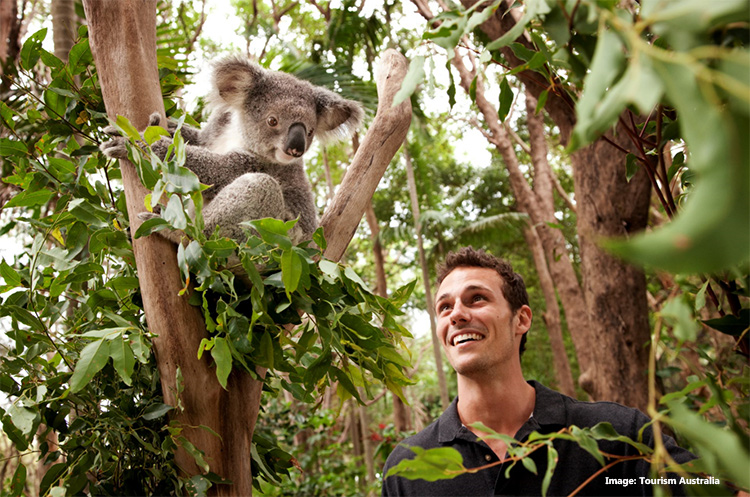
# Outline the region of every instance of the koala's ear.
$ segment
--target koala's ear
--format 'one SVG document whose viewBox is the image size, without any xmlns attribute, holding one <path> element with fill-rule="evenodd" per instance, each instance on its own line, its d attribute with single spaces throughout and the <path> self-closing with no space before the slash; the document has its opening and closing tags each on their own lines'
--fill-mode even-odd
<svg viewBox="0 0 750 497">
<path fill-rule="evenodd" d="M 321 141 L 338 140 L 345 138 L 352 134 L 360 125 L 364 116 L 364 112 L 361 105 L 357 102 L 345 99 L 330 91 L 318 87 L 315 97 L 318 119 L 316 135 Z"/>
<path fill-rule="evenodd" d="M 245 59 L 238 57 L 230 57 L 221 60 L 214 65 L 214 81 L 215 93 L 214 97 L 219 101 L 233 108 L 241 108 L 248 92 L 256 85 L 263 76 L 263 69 Z"/>
</svg>

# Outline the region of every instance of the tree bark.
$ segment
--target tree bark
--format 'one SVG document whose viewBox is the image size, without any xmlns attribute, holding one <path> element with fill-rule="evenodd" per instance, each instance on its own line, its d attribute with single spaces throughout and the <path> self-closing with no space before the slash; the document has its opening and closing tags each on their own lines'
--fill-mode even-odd
<svg viewBox="0 0 750 497">
<path fill-rule="evenodd" d="M 443 409 L 447 409 L 451 401 L 449 397 L 445 373 L 443 368 L 442 353 L 442 349 L 437 334 L 436 318 L 430 280 L 430 276 L 423 245 L 423 241 L 421 230 L 420 212 L 415 180 L 412 163 L 409 154 L 405 151 L 405 158 L 407 177 L 409 187 L 411 206 L 415 224 L 416 238 L 420 264 L 425 292 L 425 304 L 430 320 L 431 334 L 433 353 L 435 361 L 441 400 Z"/>
<path fill-rule="evenodd" d="M 220 387 L 208 357 L 197 361 L 196 354 L 201 340 L 207 336 L 203 318 L 198 308 L 189 305 L 187 297 L 177 295 L 182 287 L 176 256 L 175 246 L 162 237 L 151 236 L 132 240 L 149 331 L 157 335 L 154 345 L 165 403 L 177 406 L 177 395 L 184 409 L 174 411 L 173 418 L 181 424 L 185 437 L 204 453 L 212 471 L 233 482 L 233 486 L 219 485 L 212 488 L 214 495 L 252 495 L 251 456 L 252 434 L 257 417 L 262 384 L 246 374 L 235 371 L 229 377 L 227 391 Z M 126 117 L 139 129 L 146 128 L 150 113 L 157 111 L 162 114 L 162 122 L 166 122 L 156 59 L 156 0 L 84 0 L 84 6 L 89 25 L 90 41 L 108 115 L 113 120 L 118 114 Z M 121 160 L 121 167 L 131 231 L 135 232 L 140 224 L 137 214 L 142 211 L 147 190 L 142 186 L 132 164 Z M 202 473 L 186 450 L 179 449 L 175 457 L 178 465 L 190 476 Z M 176 380 L 178 368 L 182 375 L 184 390 L 178 394 Z M 201 428 L 205 426 L 218 433 L 218 437 Z"/>
<path fill-rule="evenodd" d="M 543 246 L 534 226 L 532 225 L 523 230 L 528 245 L 531 250 L 545 301 L 546 309 L 542 316 L 546 326 L 553 355 L 553 364 L 559 391 L 571 397 L 576 397 L 574 382 L 563 339 L 561 317 L 553 280 L 548 269 Z"/>
<path fill-rule="evenodd" d="M 577 219 L 583 288 L 592 330 L 596 337 L 589 345 L 593 359 L 591 395 L 596 399 L 605 399 L 645 409 L 648 404 L 648 347 L 650 332 L 645 274 L 639 269 L 619 260 L 600 249 L 596 241 L 603 237 L 626 237 L 645 228 L 647 223 L 651 191 L 650 181 L 642 169 L 628 183 L 624 163 L 625 157 L 608 143 L 602 139 L 572 155 L 578 203 Z M 609 138 L 624 148 L 630 148 L 623 129 L 614 134 L 608 133 Z"/>
<path fill-rule="evenodd" d="M 69 53 L 75 42 L 77 36 L 76 27 L 77 24 L 75 10 L 75 2 L 72 0 L 51 0 L 51 10 L 53 25 L 54 52 L 57 57 L 63 61 L 67 62 Z"/>
<path fill-rule="evenodd" d="M 384 52 L 376 72 L 376 80 L 379 100 L 377 112 L 374 120 L 358 149 L 348 170 L 332 201 L 327 208 L 321 220 L 327 242 L 327 246 L 324 255 L 331 260 L 339 260 L 352 238 L 370 200 L 389 163 L 403 142 L 411 121 L 411 104 L 408 99 L 397 106 L 392 106 L 394 96 L 399 89 L 408 69 L 408 60 L 395 50 L 389 49 Z"/>
</svg>

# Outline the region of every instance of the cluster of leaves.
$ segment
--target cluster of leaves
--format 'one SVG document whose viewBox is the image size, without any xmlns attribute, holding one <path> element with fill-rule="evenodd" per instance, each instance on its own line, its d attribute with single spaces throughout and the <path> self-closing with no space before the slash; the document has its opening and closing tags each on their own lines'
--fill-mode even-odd
<svg viewBox="0 0 750 497">
<path fill-rule="evenodd" d="M 131 243 L 125 228 L 128 224 L 124 197 L 118 182 L 121 174 L 98 152 L 97 139 L 107 120 L 84 26 L 66 64 L 41 47 L 47 30 L 36 32 L 23 45 L 13 96 L 0 105 L 5 137 L 0 139 L 3 161 L 4 181 L 19 191 L 2 209 L 14 214 L 2 228 L 3 236 L 12 230 L 29 235 L 31 245 L 11 263 L 0 262 L 2 302 L 0 314 L 7 339 L 0 361 L 0 387 L 12 404 L 0 412 L 4 433 L 21 453 L 35 453 L 46 468 L 39 491 L 55 495 L 74 494 L 85 490 L 92 494 L 158 494 L 185 493 L 188 482 L 181 480 L 172 456 L 177 447 L 186 443 L 179 426 L 168 423 L 164 415 L 171 408 L 163 404 L 150 335 L 146 329 Z M 19 457 L 9 495 L 22 495 L 27 481 L 27 468 Z M 38 82 L 34 72 L 40 60 L 50 75 L 50 83 Z"/>
</svg>

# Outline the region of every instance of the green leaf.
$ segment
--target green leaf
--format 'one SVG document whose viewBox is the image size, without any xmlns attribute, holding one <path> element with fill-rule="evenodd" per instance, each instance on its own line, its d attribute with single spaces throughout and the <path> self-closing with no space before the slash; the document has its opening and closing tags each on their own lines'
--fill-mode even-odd
<svg viewBox="0 0 750 497">
<path fill-rule="evenodd" d="M 625 60 L 622 42 L 617 34 L 604 27 L 599 34 L 594 55 L 589 72 L 584 82 L 584 92 L 576 106 L 576 112 L 578 116 L 578 122 L 571 138 L 570 151 L 574 150 L 585 145 L 594 139 L 596 130 L 604 127 L 618 116 L 622 107 L 609 112 L 595 124 L 594 117 L 597 113 L 602 114 L 601 107 L 606 94 L 625 65 Z"/>
<path fill-rule="evenodd" d="M 673 401 L 670 405 L 670 416 L 662 419 L 678 432 L 689 440 L 697 453 L 710 469 L 709 474 L 716 475 L 724 472 L 741 488 L 750 488 L 750 474 L 747 470 L 750 465 L 750 453 L 747 446 L 739 436 L 733 432 L 706 421 L 683 405 Z"/>
<path fill-rule="evenodd" d="M 543 480 L 542 485 L 542 495 L 546 497 L 553 474 L 557 464 L 559 458 L 558 453 L 550 441 L 547 445 L 548 453 L 547 451 L 548 459 L 547 466 Z"/>
<path fill-rule="evenodd" d="M 590 436 L 590 432 L 587 430 L 583 430 L 575 426 L 571 426 L 571 434 L 580 447 L 589 453 L 604 467 L 605 462 L 604 457 L 601 452 L 595 439 Z"/>
<path fill-rule="evenodd" d="M 46 36 L 47 32 L 47 28 L 43 28 L 30 36 L 28 38 L 24 43 L 20 53 L 20 64 L 23 69 L 29 71 L 33 69 L 33 68 L 39 60 L 42 48 L 42 43 Z"/>
<path fill-rule="evenodd" d="M 521 461 L 523 465 L 527 470 L 535 475 L 539 474 L 538 473 L 537 467 L 535 463 L 531 457 L 522 457 Z"/>
<path fill-rule="evenodd" d="M 151 234 L 156 231 L 169 227 L 169 223 L 165 219 L 161 217 L 156 217 L 148 219 L 141 224 L 135 232 L 134 237 L 137 239 Z"/>
<path fill-rule="evenodd" d="M 219 382 L 225 390 L 227 387 L 227 381 L 232 369 L 232 355 L 228 344 L 225 338 L 221 337 L 214 337 L 214 345 L 211 350 L 211 354 L 216 364 L 216 375 Z"/>
<path fill-rule="evenodd" d="M 635 175 L 640 167 L 640 164 L 635 155 L 629 152 L 626 157 L 626 179 L 628 183 Z"/>
<path fill-rule="evenodd" d="M 425 56 L 415 56 L 410 62 L 409 69 L 399 90 L 394 97 L 392 106 L 394 107 L 409 99 L 416 89 L 419 84 L 423 81 L 425 74 L 424 68 Z"/>
<path fill-rule="evenodd" d="M 406 478 L 410 480 L 421 479 L 428 481 L 434 481 L 454 478 L 459 475 L 468 472 L 463 463 L 462 455 L 455 449 L 448 447 L 425 449 L 414 447 L 408 447 L 417 455 L 412 459 L 405 459 L 400 462 L 389 470 L 386 477 L 397 475 Z"/>
<path fill-rule="evenodd" d="M 248 224 L 254 228 L 259 234 L 263 240 L 270 244 L 279 246 L 282 250 L 290 250 L 292 246 L 291 241 L 288 236 L 288 228 L 284 222 L 273 218 L 265 218 L 263 219 L 250 221 L 249 223 L 240 223 L 243 224 Z"/>
<path fill-rule="evenodd" d="M 144 411 L 143 418 L 150 421 L 151 420 L 157 419 L 165 415 L 174 408 L 169 405 L 161 403 L 151 405 Z"/>
<path fill-rule="evenodd" d="M 116 128 L 120 130 L 123 135 L 127 137 L 134 142 L 137 142 L 141 140 L 141 136 L 137 129 L 136 129 L 126 117 L 118 115 L 114 123 L 112 123 Z"/>
<path fill-rule="evenodd" d="M 739 316 L 728 314 L 720 318 L 701 321 L 706 325 L 722 333 L 733 336 L 738 337 L 750 328 L 750 308 L 741 309 Z"/>
<path fill-rule="evenodd" d="M 55 193 L 49 190 L 43 189 L 42 190 L 32 191 L 22 191 L 16 195 L 4 205 L 5 208 L 10 207 L 33 207 L 47 204 L 55 194 Z"/>
<path fill-rule="evenodd" d="M 0 155 L 3 157 L 25 157 L 29 155 L 27 145 L 22 142 L 8 138 L 0 138 Z"/>
<path fill-rule="evenodd" d="M 124 382 L 128 385 L 132 385 L 132 375 L 134 371 L 135 361 L 135 355 L 129 344 L 129 339 L 125 334 L 121 333 L 118 337 L 114 338 L 110 346 L 110 356 L 113 360 L 114 367 Z"/>
<path fill-rule="evenodd" d="M 589 429 L 590 433 L 595 439 L 600 440 L 617 441 L 629 444 L 638 450 L 642 454 L 649 454 L 653 453 L 653 449 L 644 444 L 633 440 L 626 436 L 619 434 L 609 422 L 602 422 Z"/>
<path fill-rule="evenodd" d="M 75 75 L 79 74 L 85 71 L 89 65 L 93 64 L 93 59 L 88 38 L 83 38 L 80 42 L 76 43 L 70 50 L 68 58 L 68 65 L 72 74 Z"/>
<path fill-rule="evenodd" d="M 70 379 L 70 389 L 72 393 L 76 393 L 85 387 L 93 378 L 106 364 L 109 358 L 110 346 L 110 341 L 105 339 L 101 339 L 88 344 L 82 351 L 73 373 Z"/>
<path fill-rule="evenodd" d="M 184 230 L 187 226 L 187 219 L 182 201 L 179 195 L 171 195 L 165 209 L 162 215 L 164 219 L 176 229 Z"/>
<path fill-rule="evenodd" d="M 10 406 L 7 411 L 14 426 L 20 430 L 26 437 L 29 437 L 35 429 L 40 419 L 40 416 L 38 411 L 27 408 L 15 403 Z"/>
<path fill-rule="evenodd" d="M 682 342 L 687 341 L 695 341 L 699 328 L 698 324 L 696 323 L 690 306 L 680 297 L 673 297 L 661 309 L 660 313 L 673 328 L 674 335 Z"/>
<path fill-rule="evenodd" d="M 0 259 L 0 277 L 2 277 L 4 281 L 3 291 L 20 286 L 22 282 L 20 275 L 10 266 L 6 263 L 4 259 Z"/>
<path fill-rule="evenodd" d="M 9 495 L 15 497 L 19 497 L 24 495 L 25 485 L 26 487 L 27 471 L 25 465 L 18 459 L 18 465 L 14 473 L 10 483 Z"/>
<path fill-rule="evenodd" d="M 287 295 L 289 295 L 297 290 L 302 272 L 302 261 L 299 255 L 293 250 L 289 249 L 283 251 L 281 259 L 282 279 Z"/>
<path fill-rule="evenodd" d="M 149 126 L 144 132 L 143 137 L 147 144 L 150 146 L 163 137 L 172 138 L 167 130 L 160 126 Z"/>
</svg>

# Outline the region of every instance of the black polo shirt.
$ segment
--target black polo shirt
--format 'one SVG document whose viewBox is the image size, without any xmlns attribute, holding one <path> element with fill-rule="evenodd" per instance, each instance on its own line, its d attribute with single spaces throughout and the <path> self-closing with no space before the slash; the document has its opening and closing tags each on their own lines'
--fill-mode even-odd
<svg viewBox="0 0 750 497">
<path fill-rule="evenodd" d="M 430 482 L 421 479 L 411 480 L 395 476 L 384 479 L 382 496 L 436 496 L 541 495 L 543 477 L 547 467 L 547 448 L 541 448 L 530 455 L 537 467 L 537 476 L 529 471 L 519 462 L 505 475 L 508 463 L 481 470 L 474 474 L 464 474 L 452 479 Z M 572 425 L 582 428 L 591 427 L 600 422 L 610 422 L 618 433 L 638 442 L 640 428 L 650 420 L 640 411 L 611 402 L 583 402 L 553 391 L 534 381 L 528 381 L 536 389 L 536 402 L 533 414 L 515 435 L 515 439 L 523 442 L 534 431 L 544 434 L 553 433 Z M 405 440 L 402 444 L 425 448 L 452 447 L 461 453 L 465 468 L 479 467 L 499 460 L 489 446 L 462 424 L 457 412 L 457 398 L 448 409 L 434 422 L 419 433 Z M 601 464 L 574 441 L 555 440 L 554 445 L 559 458 L 547 492 L 548 496 L 569 495 L 592 475 L 602 468 Z M 599 496 L 604 495 L 652 495 L 652 484 L 641 481 L 640 477 L 650 478 L 650 464 L 642 459 L 618 463 L 585 486 L 577 495 Z M 617 455 L 637 455 L 638 451 L 628 443 L 612 441 L 599 441 L 599 447 L 602 452 Z M 689 451 L 679 447 L 672 438 L 664 436 L 664 443 L 671 456 L 680 464 L 695 458 Z M 383 475 L 400 461 L 414 457 L 413 451 L 400 445 L 389 456 L 385 465 Z M 649 426 L 644 430 L 642 442 L 653 447 L 653 432 Z M 683 495 L 682 487 L 672 486 L 673 495 Z M 613 484 L 613 478 L 621 482 Z"/>
</svg>

